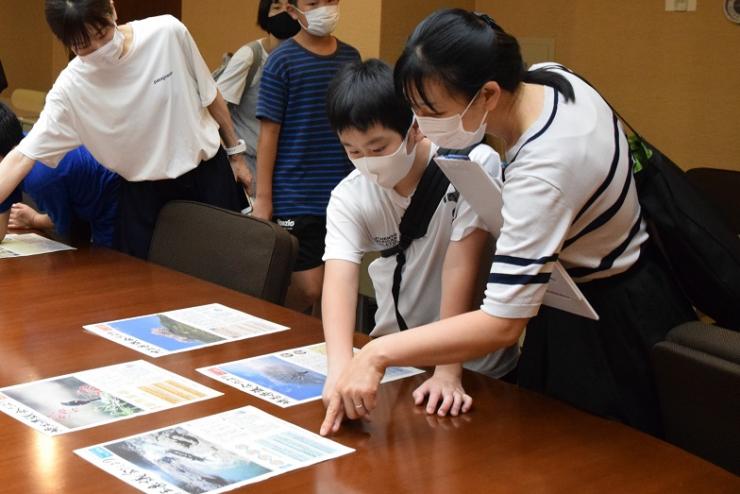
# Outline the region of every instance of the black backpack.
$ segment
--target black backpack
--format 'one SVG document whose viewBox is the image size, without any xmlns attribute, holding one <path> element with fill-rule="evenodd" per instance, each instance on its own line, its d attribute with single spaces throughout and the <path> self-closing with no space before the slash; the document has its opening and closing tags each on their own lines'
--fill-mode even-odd
<svg viewBox="0 0 740 494">
<path fill-rule="evenodd" d="M 740 240 L 716 213 L 712 207 L 691 184 L 683 171 L 667 157 L 641 137 L 632 127 L 626 124 L 635 133 L 630 139 L 630 148 L 635 170 L 635 178 L 639 199 L 650 228 L 650 234 L 656 238 L 659 247 L 676 276 L 685 293 L 694 306 L 712 318 L 720 325 L 730 329 L 740 330 Z"/>
<path fill-rule="evenodd" d="M 740 238 L 725 224 L 712 207 L 691 184 L 683 171 L 667 157 L 643 138 L 607 101 L 613 113 L 635 134 L 629 138 L 631 156 L 639 201 L 651 235 L 655 241 L 689 300 L 698 309 L 726 328 L 740 330 Z M 586 79 L 564 67 L 556 66 L 577 76 L 593 87 Z"/>
<path fill-rule="evenodd" d="M 450 181 L 437 165 L 433 158 L 428 164 L 421 178 L 399 225 L 400 236 L 399 243 L 395 246 L 384 250 L 380 253 L 382 257 L 396 256 L 396 266 L 394 270 L 392 292 L 395 309 L 396 319 L 400 330 L 409 329 L 398 307 L 402 277 L 406 259 L 405 252 L 414 240 L 424 237 L 427 232 L 430 221 L 449 187 Z M 475 146 L 460 150 L 454 150 L 456 154 L 468 154 Z M 439 148 L 436 155 L 441 155 L 452 152 L 453 150 Z M 457 200 L 456 195 L 452 200 Z"/>
</svg>

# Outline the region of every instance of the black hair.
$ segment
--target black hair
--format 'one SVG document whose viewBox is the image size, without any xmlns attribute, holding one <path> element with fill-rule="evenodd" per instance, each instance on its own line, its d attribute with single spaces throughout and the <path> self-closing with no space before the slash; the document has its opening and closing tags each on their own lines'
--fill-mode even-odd
<svg viewBox="0 0 740 494">
<path fill-rule="evenodd" d="M 299 32 L 301 28 L 300 24 L 287 13 L 287 11 L 281 13 L 274 17 L 270 17 L 270 11 L 272 6 L 276 4 L 280 4 L 280 0 L 260 0 L 258 8 L 257 23 L 262 30 L 281 40 L 292 37 Z"/>
<path fill-rule="evenodd" d="M 258 7 L 257 22 L 258 26 L 264 31 L 268 32 L 267 24 L 267 20 L 269 16 L 269 12 L 273 3 L 277 2 L 279 0 L 260 0 Z"/>
<path fill-rule="evenodd" d="M 23 138 L 23 132 L 21 124 L 17 117 L 9 107 L 0 101 L 0 156 L 6 156 Z"/>
<path fill-rule="evenodd" d="M 112 16 L 113 12 L 110 0 L 45 0 L 45 14 L 47 22 L 55 36 L 68 48 L 77 47 L 87 47 L 90 43 L 90 35 L 88 31 L 88 26 L 95 30 L 100 31 L 113 24 Z"/>
<path fill-rule="evenodd" d="M 575 101 L 572 85 L 561 75 L 542 69 L 527 72 L 516 38 L 507 33 L 489 16 L 460 9 L 443 9 L 433 13 L 418 25 L 407 42 L 404 50 L 396 65 L 394 74 L 396 90 L 414 105 L 420 102 L 412 100 L 417 93 L 424 104 L 436 112 L 424 91 L 424 83 L 430 79 L 441 83 L 449 92 L 463 96 L 470 101 L 487 81 L 495 81 L 506 91 L 514 93 L 522 82 L 541 84 L 551 86 L 563 94 L 566 101 Z"/>
<path fill-rule="evenodd" d="M 265 32 L 269 32 L 268 26 L 268 22 L 269 14 L 271 8 L 274 3 L 279 3 L 280 0 L 260 0 L 258 8 L 257 23 L 260 28 Z"/>
<path fill-rule="evenodd" d="M 338 132 L 351 128 L 364 132 L 374 125 L 379 125 L 405 136 L 412 122 L 413 115 L 410 107 L 400 94 L 395 91 L 392 69 L 379 59 L 369 59 L 363 62 L 356 62 L 344 65 L 330 83 L 327 96 L 327 108 L 329 120 L 333 129 Z"/>
</svg>

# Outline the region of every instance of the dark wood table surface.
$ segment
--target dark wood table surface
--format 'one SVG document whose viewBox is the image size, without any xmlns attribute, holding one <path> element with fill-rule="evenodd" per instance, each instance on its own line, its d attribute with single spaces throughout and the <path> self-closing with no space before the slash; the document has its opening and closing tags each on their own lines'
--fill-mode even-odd
<svg viewBox="0 0 740 494">
<path fill-rule="evenodd" d="M 316 433 L 323 417 L 323 405 L 318 402 L 282 409 L 198 374 L 196 368 L 322 341 L 321 322 L 287 309 L 104 249 L 94 248 L 0 261 L 0 387 L 143 358 L 226 394 L 219 398 L 52 438 L 0 413 L 0 492 L 5 494 L 139 492 L 78 457 L 72 450 L 250 404 Z M 373 413 L 372 421 L 345 426 L 333 439 L 356 449 L 355 453 L 240 489 L 244 492 L 320 493 L 401 492 L 439 493 L 544 492 L 643 492 L 740 493 L 740 478 L 668 444 L 621 425 L 585 414 L 551 399 L 469 372 L 463 382 L 475 401 L 473 412 L 458 418 L 431 418 L 413 405 L 410 393 L 424 379 L 423 375 L 381 386 L 379 409 Z M 152 359 L 84 331 L 82 325 L 216 302 L 289 326 L 292 330 L 238 342 Z"/>
</svg>

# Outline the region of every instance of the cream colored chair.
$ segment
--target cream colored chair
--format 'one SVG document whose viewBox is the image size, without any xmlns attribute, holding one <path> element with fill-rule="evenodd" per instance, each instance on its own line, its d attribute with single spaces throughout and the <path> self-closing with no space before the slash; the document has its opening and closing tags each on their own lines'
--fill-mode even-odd
<svg viewBox="0 0 740 494">
<path fill-rule="evenodd" d="M 46 92 L 28 89 L 19 89 L 13 91 L 10 98 L 11 106 L 14 108 L 23 127 L 24 131 L 30 130 L 37 120 L 45 104 Z"/>
</svg>

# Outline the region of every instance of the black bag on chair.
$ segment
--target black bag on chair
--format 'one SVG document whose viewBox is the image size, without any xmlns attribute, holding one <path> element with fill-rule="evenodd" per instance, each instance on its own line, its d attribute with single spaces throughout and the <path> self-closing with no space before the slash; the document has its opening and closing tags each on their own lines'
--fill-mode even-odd
<svg viewBox="0 0 740 494">
<path fill-rule="evenodd" d="M 605 100 L 615 114 L 634 135 L 630 137 L 630 152 L 639 201 L 648 224 L 650 235 L 656 242 L 687 297 L 694 306 L 726 328 L 740 331 L 740 239 L 720 218 L 711 206 L 691 184 L 684 171 L 648 142 Z M 554 64 L 553 68 L 570 72 L 593 87 L 586 79 L 562 66 Z"/>
<path fill-rule="evenodd" d="M 714 319 L 722 326 L 740 331 L 740 240 L 718 216 L 710 205 L 691 184 L 683 171 L 668 158 L 636 133 L 629 139 L 639 200 L 650 227 L 650 232 L 655 238 L 691 303 L 701 311 Z"/>
</svg>

